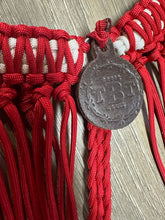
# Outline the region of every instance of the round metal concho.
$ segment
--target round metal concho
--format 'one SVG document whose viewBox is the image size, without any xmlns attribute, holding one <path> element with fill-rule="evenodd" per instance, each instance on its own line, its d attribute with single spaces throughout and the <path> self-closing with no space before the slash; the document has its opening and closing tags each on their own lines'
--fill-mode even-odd
<svg viewBox="0 0 165 220">
<path fill-rule="evenodd" d="M 81 76 L 78 88 L 78 100 L 81 111 L 85 118 L 90 122 L 98 127 L 106 129 L 118 129 L 122 128 L 126 126 L 133 121 L 138 114 L 141 108 L 143 99 L 143 87 L 140 76 L 134 67 L 127 61 L 119 57 L 117 57 L 110 60 L 106 60 L 103 65 L 96 60 L 92 61 L 87 67 Z"/>
</svg>

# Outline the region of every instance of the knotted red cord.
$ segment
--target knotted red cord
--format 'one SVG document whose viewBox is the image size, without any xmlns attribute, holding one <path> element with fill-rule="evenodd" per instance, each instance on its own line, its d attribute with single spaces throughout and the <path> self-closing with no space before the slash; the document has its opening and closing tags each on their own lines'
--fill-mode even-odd
<svg viewBox="0 0 165 220">
<path fill-rule="evenodd" d="M 2 107 L 13 124 L 14 128 L 19 129 L 21 129 L 21 130 L 18 131 L 14 129 L 15 133 L 16 131 L 17 145 L 17 149 L 18 159 L 20 171 L 21 182 L 22 190 L 24 197 L 25 206 L 27 209 L 27 215 L 32 218 L 32 213 L 30 201 L 29 192 L 27 184 L 27 182 L 23 160 L 22 149 L 21 149 L 24 144 L 25 143 L 20 143 L 24 140 L 21 138 L 24 138 L 22 134 L 22 128 L 16 107 L 12 104 L 11 100 L 13 99 L 16 94 L 15 90 L 8 88 L 3 88 L 3 86 L 0 90 L 1 90 L 1 98 L 2 100 L 1 105 L 1 109 Z M 17 198 L 18 195 L 18 199 L 17 203 L 13 204 L 16 206 L 15 209 L 15 217 L 18 219 L 24 219 L 23 208 L 20 201 L 21 201 L 21 198 L 19 196 L 19 192 L 18 188 L 19 186 L 18 182 L 17 183 L 17 187 L 15 190 L 17 189 L 18 193 L 16 196 L 13 191 L 13 196 Z M 9 175 L 14 175 L 16 171 L 15 172 L 14 166 L 11 174 Z M 4 140 L 1 139 L 1 141 L 4 145 L 5 144 Z M 17 179 L 16 178 L 12 181 L 17 181 Z M 20 138 L 18 137 L 21 133 L 21 137 Z M 13 184 L 14 183 L 11 183 L 11 187 Z M 9 172 L 10 174 L 10 169 Z M 17 201 L 12 201 L 15 202 Z"/>
<path fill-rule="evenodd" d="M 54 124 L 53 115 L 53 109 L 52 104 L 49 99 L 52 91 L 53 90 L 51 86 L 47 85 L 44 86 L 40 88 L 37 88 L 34 92 L 34 99 L 35 104 L 34 113 L 34 123 L 33 127 L 32 132 L 33 133 L 32 138 L 34 145 L 31 146 L 38 149 L 40 146 L 40 141 L 37 141 L 37 136 L 41 137 L 40 135 L 42 131 L 42 129 L 40 133 L 40 128 L 42 128 L 42 125 L 39 125 L 42 123 L 44 114 L 44 112 L 46 117 L 45 130 L 45 138 L 44 145 L 45 145 L 43 149 L 45 151 L 44 162 L 45 173 L 46 183 L 46 187 L 48 199 L 48 203 L 50 211 L 50 219 L 59 219 L 58 216 L 56 201 L 55 200 L 53 187 L 52 180 L 52 169 L 51 167 L 52 161 L 51 157 L 52 153 L 53 130 L 53 122 Z M 38 146 L 36 145 L 39 144 Z"/>
<path fill-rule="evenodd" d="M 67 208 L 66 212 L 67 216 L 67 219 L 77 219 L 76 204 L 72 185 L 73 183 L 74 164 L 75 152 L 77 132 L 77 112 L 75 103 L 71 95 L 70 96 L 71 89 L 71 85 L 73 85 L 77 82 L 79 73 L 82 68 L 83 60 L 83 54 L 81 50 L 76 64 L 75 66 L 72 58 L 70 49 L 69 49 L 68 45 L 64 39 L 62 39 L 58 41 L 58 50 L 57 57 L 60 59 L 57 59 L 56 66 L 56 72 L 60 71 L 62 64 L 62 62 L 61 55 L 63 58 L 64 54 L 68 64 L 68 71 L 69 72 L 64 75 L 62 81 L 60 76 L 59 79 L 59 83 L 61 83 L 54 91 L 54 95 L 53 95 L 56 100 L 63 101 L 65 102 L 63 114 L 62 119 L 60 137 L 60 144 L 62 156 L 62 159 L 64 167 L 65 176 L 67 184 Z M 72 116 L 71 135 L 71 144 L 70 155 L 69 162 L 67 158 L 66 143 L 66 139 L 67 127 L 69 115 L 70 111 Z M 82 40 L 83 39 L 79 38 L 77 39 L 81 44 Z"/>
<path fill-rule="evenodd" d="M 29 195 L 31 199 L 31 202 L 26 202 L 26 203 L 30 204 L 26 206 L 29 208 L 31 203 L 33 209 L 34 217 L 40 219 L 40 212 L 38 204 L 38 200 L 36 192 L 36 187 L 34 179 L 33 165 L 32 162 L 28 144 L 23 123 L 17 110 L 15 106 L 13 105 L 7 105 L 4 110 L 5 110 L 11 121 L 12 122 L 15 134 L 17 140 L 18 152 L 20 154 L 19 159 L 20 163 L 22 163 L 21 160 L 24 160 L 24 165 L 22 165 L 22 178 L 27 179 L 27 185 L 26 182 L 22 183 L 24 188 L 25 192 L 24 198 L 28 198 L 28 192 L 29 190 Z M 24 26 L 19 26 L 21 27 L 16 30 L 16 33 L 18 29 L 18 40 L 16 46 L 16 51 L 14 59 L 12 59 L 8 43 L 8 36 L 5 36 L 2 42 L 2 45 L 3 57 L 6 67 L 6 72 L 11 74 L 8 74 L 9 78 L 7 81 L 6 87 L 11 84 L 16 84 L 18 83 L 13 80 L 12 81 L 12 72 L 13 73 L 17 71 L 20 71 L 21 65 L 14 65 L 18 62 L 17 60 L 22 58 L 23 54 L 24 37 L 20 35 L 20 31 L 24 30 Z M 10 31 L 10 28 L 7 29 Z M 19 76 L 18 79 L 19 81 Z M 26 174 L 25 172 L 26 169 Z"/>
<path fill-rule="evenodd" d="M 18 153 L 18 158 L 20 167 L 21 177 L 22 181 L 21 182 L 23 192 L 25 201 L 25 205 L 27 209 L 28 216 L 31 217 L 31 212 L 32 214 L 30 200 L 28 193 L 29 194 L 26 181 L 30 184 L 31 189 L 30 191 L 33 207 L 37 211 L 37 198 L 35 194 L 35 190 L 32 189 L 36 186 L 34 186 L 34 182 L 32 179 L 33 174 L 30 160 L 30 156 L 28 152 L 28 148 L 25 136 L 24 135 L 24 128 L 22 122 L 20 118 L 17 110 L 13 104 L 11 103 L 8 104 L 3 107 L 5 111 L 9 117 L 14 127 L 14 131 L 16 135 L 17 143 L 18 149 L 17 147 Z M 14 72 L 14 67 L 13 62 L 8 44 L 8 36 L 4 36 L 4 38 L 1 34 L 1 43 L 3 54 L 3 58 L 6 65 L 6 71 L 13 72 Z M 14 204 L 18 207 L 18 212 L 17 219 L 24 219 L 23 214 L 21 210 L 21 207 L 19 207 L 19 203 Z M 23 165 L 22 162 L 23 158 L 25 159 L 25 164 L 27 165 Z M 5 89 L 7 90 L 3 92 L 4 96 L 7 91 L 8 93 L 8 89 Z M 3 88 L 8 88 L 8 86 L 4 84 Z M 36 216 L 40 215 L 38 210 L 38 213 L 36 212 Z M 26 175 L 25 172 L 25 166 L 26 168 Z M 3 89 L 2 87 L 1 90 Z"/>
<path fill-rule="evenodd" d="M 29 208 L 30 204 L 31 203 L 33 211 L 34 218 L 34 220 L 36 215 L 39 220 L 40 218 L 40 213 L 38 205 L 38 198 L 36 194 L 36 187 L 34 179 L 34 175 L 33 171 L 31 158 L 30 154 L 27 140 L 25 135 L 25 131 L 20 117 L 19 116 L 18 112 L 14 105 L 10 104 L 12 105 L 6 105 L 4 109 L 6 113 L 10 119 L 13 125 L 15 135 L 17 142 L 18 160 L 20 160 L 20 163 L 24 163 L 23 164 L 19 166 L 22 166 L 22 172 L 23 178 L 25 182 L 21 184 L 26 184 L 22 187 L 25 187 L 25 193 L 24 197 L 30 199 L 31 196 L 31 202 L 29 201 L 26 201 L 27 208 L 28 208 L 27 212 L 30 212 Z M 27 185 L 26 183 L 27 180 Z M 29 189 L 26 188 L 28 187 Z M 29 197 L 28 195 L 29 192 Z M 26 178 L 26 182 L 25 180 Z"/>
</svg>

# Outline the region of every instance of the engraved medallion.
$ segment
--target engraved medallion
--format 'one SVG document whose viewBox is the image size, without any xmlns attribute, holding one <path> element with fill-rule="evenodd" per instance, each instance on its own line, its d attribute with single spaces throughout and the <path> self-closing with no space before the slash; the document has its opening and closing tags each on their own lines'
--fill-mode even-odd
<svg viewBox="0 0 165 220">
<path fill-rule="evenodd" d="M 126 126 L 133 121 L 138 114 L 141 108 L 143 100 L 143 87 L 141 79 L 137 71 L 132 64 L 122 58 L 117 56 L 114 51 L 113 44 L 109 39 L 104 51 L 102 51 L 97 44 L 93 41 L 92 49 L 95 59 L 91 61 L 87 67 L 83 72 L 80 78 L 78 86 L 78 101 L 80 109 L 84 117 L 91 123 L 101 128 L 108 129 L 117 129 L 122 128 Z"/>
</svg>

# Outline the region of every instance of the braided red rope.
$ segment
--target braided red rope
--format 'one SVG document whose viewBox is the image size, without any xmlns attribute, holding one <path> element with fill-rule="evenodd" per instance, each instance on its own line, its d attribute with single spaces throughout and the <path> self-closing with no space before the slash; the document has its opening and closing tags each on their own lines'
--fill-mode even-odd
<svg viewBox="0 0 165 220">
<path fill-rule="evenodd" d="M 8 25 L 4 23 L 0 23 L 0 50 L 2 50 L 6 72 L 0 75 L 0 107 L 5 113 L 11 122 L 16 141 L 16 150 L 12 145 L 1 119 L 0 122 L 0 140 L 8 170 L 11 189 L 11 199 L 0 168 L 0 202 L 3 214 L 6 219 L 60 219 L 78 219 L 76 204 L 73 188 L 74 165 L 77 133 L 77 112 L 75 102 L 71 94 L 72 85 L 76 85 L 84 60 L 84 54 L 89 51 L 89 44 L 85 42 L 82 37 L 71 36 L 63 30 L 51 30 L 44 27 L 30 27 L 23 25 Z M 165 31 L 162 27 L 161 21 L 165 22 L 165 0 L 159 0 L 160 5 L 150 0 L 140 0 L 132 10 L 127 12 L 111 30 L 110 33 L 106 31 L 106 20 L 97 22 L 95 31 L 87 36 L 94 39 L 98 42 L 100 48 L 104 48 L 109 38 L 114 42 L 121 34 L 123 30 L 129 39 L 130 47 L 124 56 L 122 57 L 132 63 L 138 71 L 143 81 L 147 97 L 149 114 L 150 133 L 153 152 L 162 177 L 165 183 L 165 169 L 159 154 L 156 138 L 155 130 L 154 113 L 156 114 L 164 142 L 165 142 L 165 119 L 163 107 L 153 80 L 144 65 L 148 62 L 157 61 L 160 73 L 160 82 L 163 99 L 165 105 L 165 86 L 164 51 L 164 35 Z M 111 212 L 111 193 L 110 170 L 110 147 L 111 131 L 105 130 L 88 123 L 88 148 L 90 153 L 88 162 L 89 174 L 88 178 L 89 196 L 89 220 L 101 219 L 110 220 Z M 61 124 L 59 144 L 57 138 L 54 133 L 54 116 L 52 103 L 52 99 L 56 102 L 64 102 L 64 106 Z M 70 39 L 74 39 L 78 44 L 78 56 L 75 63 L 69 44 Z M 136 41 L 134 32 L 138 33 L 145 42 L 144 48 L 140 50 L 136 50 Z M 67 128 L 69 116 L 71 114 L 71 136 L 70 147 L 66 142 Z M 50 44 L 50 40 L 57 40 L 57 57 L 54 59 Z M 9 46 L 9 41 L 11 37 L 16 38 L 16 44 L 14 56 L 13 58 Z M 22 61 L 26 54 L 29 71 L 25 74 L 22 73 Z M 57 165 L 56 173 L 52 173 L 52 150 L 54 151 Z M 37 42 L 36 57 L 34 54 L 30 39 L 37 38 Z M 43 67 L 44 59 L 46 59 L 49 73 L 43 74 Z M 64 57 L 67 64 L 67 72 L 62 72 L 62 66 Z M 136 19 L 141 22 L 143 28 L 138 25 L 134 19 Z M 152 17 L 144 10 L 148 9 L 152 12 Z M 28 138 L 28 132 L 32 136 L 32 142 Z M 1 215 L 0 219 L 4 219 Z"/>
<path fill-rule="evenodd" d="M 88 187 L 90 191 L 89 194 L 89 205 L 90 211 L 89 218 L 87 218 L 91 220 L 96 219 L 109 219 L 111 214 L 111 194 L 110 171 L 110 145 L 111 131 L 107 131 L 103 129 L 98 128 L 90 124 L 88 124 L 88 130 L 89 134 L 88 143 L 88 148 L 90 152 L 88 163 L 89 174 L 88 177 Z"/>
</svg>

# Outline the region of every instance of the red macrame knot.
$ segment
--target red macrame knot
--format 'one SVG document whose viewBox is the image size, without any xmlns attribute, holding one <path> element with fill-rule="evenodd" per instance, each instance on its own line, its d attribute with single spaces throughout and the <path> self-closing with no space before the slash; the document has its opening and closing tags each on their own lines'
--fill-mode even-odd
<svg viewBox="0 0 165 220">
<path fill-rule="evenodd" d="M 133 64 L 135 62 L 140 59 L 138 58 L 141 58 L 141 54 L 142 56 L 141 52 L 133 51 L 128 51 L 127 54 L 122 56 L 122 58 L 123 58 Z"/>
<path fill-rule="evenodd" d="M 19 73 L 6 73 L 1 75 L 4 82 L 9 85 L 13 85 L 20 84 L 24 82 L 24 75 Z"/>
<path fill-rule="evenodd" d="M 138 2 L 130 12 L 129 14 L 133 17 L 133 19 L 138 17 L 138 16 L 140 13 L 140 12 L 144 10 L 144 8 L 143 4 L 141 4 Z M 132 19 L 131 19 L 131 20 L 132 20 Z"/>
<path fill-rule="evenodd" d="M 70 85 L 68 81 L 64 81 L 66 82 L 61 83 L 58 87 L 54 89 L 53 96 L 56 100 L 63 101 L 65 101 L 68 95 L 69 97 L 71 90 L 71 89 Z"/>
<path fill-rule="evenodd" d="M 156 47 L 151 53 L 148 57 L 148 61 L 151 62 L 159 59 L 162 55 L 162 51 L 164 48 L 162 44 L 161 43 L 157 43 L 157 46 Z"/>
<path fill-rule="evenodd" d="M 165 38 L 163 33 L 161 31 L 160 33 L 154 36 L 154 41 L 159 43 L 160 42 L 164 42 Z"/>
<path fill-rule="evenodd" d="M 122 56 L 122 57 L 131 63 L 135 62 L 138 56 L 138 53 L 136 51 L 130 52 L 132 51 L 128 51 L 126 55 Z"/>
<path fill-rule="evenodd" d="M 26 78 L 25 81 L 30 84 L 32 85 L 36 85 L 43 84 L 45 82 L 45 78 L 44 74 L 40 73 L 41 74 L 27 74 L 25 78 Z"/>
<path fill-rule="evenodd" d="M 46 84 L 48 85 L 43 85 L 42 87 L 34 89 L 32 97 L 34 103 L 35 103 L 39 100 L 41 99 L 39 98 L 45 97 L 50 98 L 53 91 L 53 89 L 50 85 Z"/>
<path fill-rule="evenodd" d="M 87 53 L 90 49 L 90 44 L 84 41 L 84 38 L 80 36 L 74 38 L 76 39 L 78 43 L 80 48 L 81 48 L 84 53 Z"/>
<path fill-rule="evenodd" d="M 34 31 L 34 35 L 36 38 L 41 37 L 47 38 L 49 41 L 52 37 L 52 31 L 49 29 L 45 27 L 37 27 L 39 28 L 35 28 Z"/>
<path fill-rule="evenodd" d="M 149 0 L 142 0 L 138 3 L 141 5 L 145 8 L 147 8 L 149 4 L 151 1 Z"/>
<path fill-rule="evenodd" d="M 78 76 L 76 75 L 71 74 L 69 73 L 65 73 L 65 80 L 69 82 L 70 85 L 74 85 L 78 80 Z"/>
<path fill-rule="evenodd" d="M 91 33 L 87 35 L 87 37 L 95 39 L 99 45 L 101 49 L 105 47 L 107 42 L 110 37 L 110 33 L 106 31 L 107 24 L 106 19 L 102 20 L 101 20 L 96 23 L 96 26 L 95 31 L 94 31 Z"/>
<path fill-rule="evenodd" d="M 21 25 L 17 25 L 13 26 L 13 34 L 12 32 L 13 37 L 18 38 L 20 36 L 24 36 L 29 38 L 32 37 L 33 32 L 31 27 L 30 27 L 26 25 L 20 24 Z"/>
<path fill-rule="evenodd" d="M 27 83 L 24 83 L 22 86 L 22 90 L 20 103 L 19 105 L 22 112 L 27 112 L 33 108 L 32 97 L 33 90 L 32 86 Z"/>
<path fill-rule="evenodd" d="M 151 1 L 152 0 L 143 0 L 137 3 L 136 4 L 132 10 L 125 13 L 125 14 L 118 22 L 116 26 L 116 28 L 117 28 L 119 32 L 121 32 L 123 28 L 126 24 L 139 16 L 141 12 L 143 12 L 144 9 L 148 6 Z"/>
<path fill-rule="evenodd" d="M 138 59 L 133 63 L 135 67 L 137 70 L 141 68 L 141 67 L 145 65 L 148 60 L 148 58 L 146 57 L 142 57 Z"/>
<path fill-rule="evenodd" d="M 164 58 L 165 56 L 165 47 L 163 45 L 163 49 L 161 50 L 161 54 Z"/>
<path fill-rule="evenodd" d="M 69 82 L 70 85 L 74 85 L 78 80 L 78 77 L 79 76 L 68 73 L 61 72 L 57 72 L 55 73 L 50 73 L 46 74 L 46 80 L 51 84 L 55 84 L 53 83 L 58 84 L 63 83 L 65 81 Z"/>
<path fill-rule="evenodd" d="M 120 32 L 115 26 L 113 26 L 110 31 L 110 37 L 113 42 L 118 38 L 116 37 L 119 37 L 121 33 Z"/>
<path fill-rule="evenodd" d="M 119 31 L 120 32 L 121 32 L 123 28 L 129 21 L 133 20 L 133 18 L 130 14 L 129 11 L 125 13 L 123 17 L 119 20 L 116 26 L 116 27 Z"/>
<path fill-rule="evenodd" d="M 51 84 L 55 84 L 53 83 L 59 84 L 63 82 L 64 82 L 65 77 L 65 73 L 63 72 L 58 72 L 54 73 L 49 73 L 45 74 L 46 78 L 46 80 Z"/>
<path fill-rule="evenodd" d="M 12 28 L 10 27 L 13 27 L 5 23 L 0 23 L 0 33 L 4 35 L 10 36 L 11 34 L 11 32 Z"/>
<path fill-rule="evenodd" d="M 11 88 L 0 88 L 0 108 L 4 107 L 6 105 L 11 101 L 17 96 L 17 94 L 16 90 L 15 90 Z"/>
<path fill-rule="evenodd" d="M 61 38 L 63 38 L 67 40 L 69 40 L 71 38 L 70 35 L 65 31 L 60 29 L 58 30 L 53 30 L 52 34 L 52 38 L 57 40 Z"/>
</svg>

